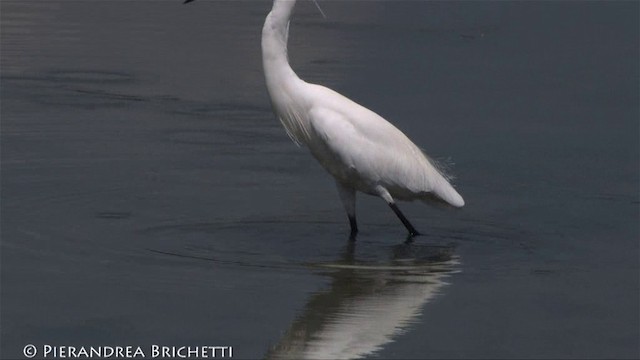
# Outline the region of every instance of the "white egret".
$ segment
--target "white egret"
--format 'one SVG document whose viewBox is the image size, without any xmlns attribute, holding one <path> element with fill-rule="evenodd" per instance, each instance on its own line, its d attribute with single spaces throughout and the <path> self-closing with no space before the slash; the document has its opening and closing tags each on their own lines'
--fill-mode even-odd
<svg viewBox="0 0 640 360">
<path fill-rule="evenodd" d="M 395 204 L 395 199 L 406 200 L 440 201 L 456 207 L 464 207 L 464 200 L 450 184 L 446 175 L 403 133 L 379 115 L 326 87 L 308 83 L 298 77 L 289 64 L 287 50 L 289 23 L 296 0 L 274 0 L 272 9 L 265 19 L 261 41 L 265 81 L 274 112 L 290 137 L 298 146 L 305 145 L 319 162 L 335 179 L 339 195 L 350 222 L 351 238 L 355 239 L 358 229 L 356 219 L 356 191 L 380 197 L 385 200 L 413 237 L 419 234 Z"/>
<path fill-rule="evenodd" d="M 299 145 L 305 145 L 319 162 L 335 179 L 340 197 L 349 219 L 352 239 L 358 233 L 355 200 L 357 191 L 383 198 L 402 222 L 412 236 L 419 234 L 395 204 L 395 199 L 406 200 L 441 200 L 455 207 L 462 207 L 465 201 L 450 184 L 447 178 L 429 158 L 403 133 L 376 113 L 325 87 L 301 80 L 292 69 L 288 61 L 287 44 L 290 19 L 296 0 L 274 0 L 271 12 L 267 15 L 262 32 L 262 50 L 265 79 L 273 110 L 294 142 Z"/>
</svg>

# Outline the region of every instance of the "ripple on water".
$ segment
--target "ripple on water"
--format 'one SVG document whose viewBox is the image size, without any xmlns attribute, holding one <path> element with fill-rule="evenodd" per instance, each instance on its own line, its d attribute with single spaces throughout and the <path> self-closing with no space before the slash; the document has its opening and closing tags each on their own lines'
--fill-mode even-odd
<svg viewBox="0 0 640 360">
<path fill-rule="evenodd" d="M 272 112 L 270 108 L 245 102 L 223 102 L 206 104 L 186 101 L 170 111 L 177 114 L 211 118 L 212 117 L 223 119 L 236 119 L 241 118 L 244 120 L 254 120 L 261 124 L 265 117 L 271 117 Z"/>
<path fill-rule="evenodd" d="M 109 219 L 116 220 L 127 219 L 131 217 L 132 213 L 130 212 L 105 211 L 100 212 L 96 213 L 96 218 L 103 219 Z"/>
<path fill-rule="evenodd" d="M 3 76 L 3 81 L 11 82 L 18 89 L 24 88 L 28 97 L 34 102 L 46 106 L 67 106 L 88 109 L 93 109 L 103 107 L 116 107 L 123 106 L 133 101 L 147 101 L 152 100 L 143 96 L 132 94 L 116 88 L 133 84 L 136 80 L 134 76 L 124 72 L 97 70 L 77 70 L 55 69 L 43 72 Z"/>
<path fill-rule="evenodd" d="M 376 235 L 363 235 L 355 242 L 350 242 L 337 222 L 311 221 L 247 220 L 243 221 L 169 224 L 146 228 L 139 231 L 149 251 L 153 253 L 196 261 L 208 261 L 220 265 L 253 268 L 265 268 L 287 270 L 305 270 L 314 269 L 319 271 L 342 270 L 347 268 L 372 271 L 418 271 L 456 258 L 455 246 L 451 244 L 431 241 L 427 244 L 417 243 L 405 244 L 403 236 L 397 236 L 393 239 L 381 232 Z"/>
<path fill-rule="evenodd" d="M 97 70 L 52 70 L 43 74 L 43 80 L 47 80 L 51 81 L 69 83 L 99 84 L 110 83 L 110 84 L 117 83 L 121 84 L 124 83 L 129 83 L 134 81 L 133 75 L 122 72 Z"/>
<path fill-rule="evenodd" d="M 8 80 L 38 82 L 62 85 L 67 84 L 120 84 L 131 83 L 135 81 L 135 77 L 131 74 L 123 72 L 93 69 L 81 70 L 55 69 L 46 71 L 34 73 L 30 73 L 3 75 L 3 79 Z"/>
</svg>

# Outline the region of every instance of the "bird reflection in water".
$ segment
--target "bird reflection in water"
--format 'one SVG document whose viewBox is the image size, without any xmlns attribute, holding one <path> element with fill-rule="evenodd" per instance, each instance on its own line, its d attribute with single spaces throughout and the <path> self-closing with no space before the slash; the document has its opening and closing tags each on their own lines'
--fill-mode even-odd
<svg viewBox="0 0 640 360">
<path fill-rule="evenodd" d="M 361 358 L 381 349 L 407 330 L 413 323 L 418 322 L 426 304 L 441 293 L 450 275 L 458 269 L 460 262 L 452 246 L 427 246 L 408 243 L 395 246 L 390 252 L 391 259 L 385 263 L 366 263 L 355 259 L 355 241 L 347 245 L 343 259 L 337 263 L 317 265 L 331 278 L 330 288 L 311 296 L 303 311 L 294 321 L 279 342 L 267 352 L 266 359 L 354 359 Z"/>
</svg>

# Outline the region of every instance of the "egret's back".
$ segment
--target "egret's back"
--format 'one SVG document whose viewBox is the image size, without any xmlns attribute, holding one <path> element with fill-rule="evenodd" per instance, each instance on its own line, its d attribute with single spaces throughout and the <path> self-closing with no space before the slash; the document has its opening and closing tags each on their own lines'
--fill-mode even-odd
<svg viewBox="0 0 640 360">
<path fill-rule="evenodd" d="M 459 207 L 464 205 L 463 199 L 449 183 L 445 174 L 403 133 L 379 115 L 332 90 L 322 86 L 309 84 L 305 92 L 309 98 L 307 101 L 310 105 L 309 116 L 314 138 L 309 141 L 308 146 L 324 167 L 341 180 L 352 184 L 362 192 L 373 193 L 375 185 L 382 185 L 395 197 L 405 200 L 428 199 L 434 195 L 453 206 Z"/>
</svg>

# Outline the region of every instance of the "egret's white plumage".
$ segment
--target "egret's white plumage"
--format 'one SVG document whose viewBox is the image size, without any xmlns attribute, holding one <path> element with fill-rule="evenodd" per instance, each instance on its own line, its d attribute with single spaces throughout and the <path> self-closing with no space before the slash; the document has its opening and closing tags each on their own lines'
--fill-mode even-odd
<svg viewBox="0 0 640 360">
<path fill-rule="evenodd" d="M 357 231 L 355 216 L 355 191 L 382 197 L 392 208 L 412 235 L 418 234 L 394 204 L 394 199 L 409 200 L 429 200 L 438 199 L 456 207 L 464 206 L 464 200 L 450 184 L 446 175 L 403 133 L 376 113 L 326 87 L 308 83 L 300 79 L 289 65 L 287 50 L 289 22 L 296 0 L 274 0 L 272 9 L 266 18 L 262 33 L 262 49 L 265 80 L 274 111 L 289 135 L 296 144 L 306 146 L 313 155 L 336 180 L 339 193 L 351 223 L 353 237 Z"/>
</svg>

